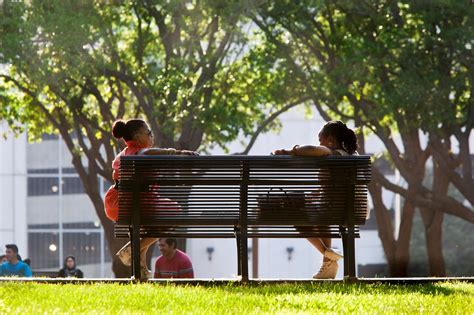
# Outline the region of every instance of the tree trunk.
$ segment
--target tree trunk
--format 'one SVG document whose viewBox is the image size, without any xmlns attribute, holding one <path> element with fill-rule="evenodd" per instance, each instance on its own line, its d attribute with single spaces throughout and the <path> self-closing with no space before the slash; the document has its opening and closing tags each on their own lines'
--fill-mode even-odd
<svg viewBox="0 0 474 315">
<path fill-rule="evenodd" d="M 408 277 L 408 267 L 410 259 L 410 245 L 411 233 L 413 224 L 413 220 L 415 208 L 411 203 L 405 200 L 403 208 L 402 216 L 397 241 L 396 240 L 395 256 L 393 264 L 390 269 L 391 273 L 391 276 L 398 277 Z"/>
<path fill-rule="evenodd" d="M 408 266 L 410 258 L 409 254 L 411 233 L 415 208 L 413 204 L 405 200 L 403 207 L 403 211 L 399 229 L 398 240 L 395 240 L 394 232 L 396 227 L 393 226 L 393 222 L 389 212 L 383 202 L 382 195 L 382 186 L 378 181 L 374 177 L 368 187 L 372 199 L 378 228 L 378 232 L 387 261 L 390 276 L 397 277 L 405 277 L 408 273 Z M 363 137 L 360 134 L 360 152 L 364 154 L 365 152 Z"/>
<path fill-rule="evenodd" d="M 388 210 L 383 203 L 382 198 L 382 189 L 376 180 L 372 180 L 372 181 L 368 186 L 373 202 L 375 216 L 378 228 L 378 234 L 381 241 L 382 245 L 387 261 L 390 273 L 391 275 L 392 273 L 391 269 L 393 268 L 395 257 L 394 259 L 395 249 L 395 242 L 393 234 L 393 225 Z"/>
<path fill-rule="evenodd" d="M 415 208 L 413 204 L 405 200 L 403 208 L 402 218 L 400 223 L 399 238 L 395 240 L 393 231 L 394 229 L 388 210 L 382 202 L 382 190 L 380 185 L 374 179 L 369 186 L 370 193 L 372 197 L 378 228 L 379 235 L 387 261 L 390 276 L 397 277 L 406 277 L 408 274 L 408 266 L 410 258 L 409 254 L 411 233 Z"/>
<path fill-rule="evenodd" d="M 101 198 L 99 190 L 95 193 L 86 189 L 87 194 L 88 193 L 89 197 L 93 203 L 98 217 L 104 230 L 105 239 L 108 245 L 110 257 L 112 258 L 112 270 L 116 278 L 127 278 L 131 277 L 131 267 L 123 265 L 119 258 L 115 254 L 130 240 L 124 239 L 119 239 L 115 238 L 114 231 L 114 223 L 106 217 L 103 204 L 103 199 Z"/>
<path fill-rule="evenodd" d="M 422 216 L 425 227 L 425 233 L 429 267 L 430 276 L 442 277 L 446 276 L 445 264 L 443 255 L 442 236 L 442 228 L 444 213 L 440 211 L 434 211 L 425 209 L 422 211 Z"/>
<path fill-rule="evenodd" d="M 421 214 L 425 229 L 425 234 L 427 250 L 430 275 L 435 276 L 442 277 L 446 276 L 445 264 L 443 255 L 442 236 L 442 229 L 444 214 L 443 212 L 425 208 L 421 210 Z M 449 186 L 449 180 L 435 159 L 433 173 L 433 193 L 437 195 L 447 195 Z"/>
</svg>

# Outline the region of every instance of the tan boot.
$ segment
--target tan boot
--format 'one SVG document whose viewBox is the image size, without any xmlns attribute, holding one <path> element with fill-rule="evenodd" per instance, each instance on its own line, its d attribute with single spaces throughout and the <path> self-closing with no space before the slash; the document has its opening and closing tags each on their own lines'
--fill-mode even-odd
<svg viewBox="0 0 474 315">
<path fill-rule="evenodd" d="M 343 258 L 343 255 L 334 249 L 332 248 L 327 248 L 324 254 L 324 258 L 325 257 L 331 260 L 335 261 L 339 260 Z"/>
<path fill-rule="evenodd" d="M 318 272 L 319 273 L 314 274 L 313 277 L 315 279 L 335 279 L 338 270 L 338 266 L 337 261 L 333 260 L 325 260 L 327 261 L 323 261 L 323 264 Z"/>
<path fill-rule="evenodd" d="M 152 275 L 151 270 L 149 270 L 146 266 L 142 265 L 141 266 L 141 278 L 144 279 L 148 279 L 152 278 Z"/>
<path fill-rule="evenodd" d="M 119 250 L 116 254 L 116 255 L 121 261 L 125 266 L 130 266 L 132 265 L 131 252 L 131 243 L 129 242 Z"/>
</svg>

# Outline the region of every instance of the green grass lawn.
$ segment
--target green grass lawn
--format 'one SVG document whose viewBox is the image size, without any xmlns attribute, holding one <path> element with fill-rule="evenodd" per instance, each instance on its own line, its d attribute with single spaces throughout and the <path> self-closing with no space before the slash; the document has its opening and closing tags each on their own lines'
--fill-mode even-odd
<svg viewBox="0 0 474 315">
<path fill-rule="evenodd" d="M 348 284 L 334 283 L 253 285 L 246 286 L 233 284 L 221 285 L 194 286 L 154 284 L 62 284 L 14 283 L 0 283 L 0 314 L 70 313 L 203 313 L 207 314 L 276 313 L 408 313 L 429 313 L 474 314 L 474 284 L 457 282 L 416 285 Z"/>
</svg>

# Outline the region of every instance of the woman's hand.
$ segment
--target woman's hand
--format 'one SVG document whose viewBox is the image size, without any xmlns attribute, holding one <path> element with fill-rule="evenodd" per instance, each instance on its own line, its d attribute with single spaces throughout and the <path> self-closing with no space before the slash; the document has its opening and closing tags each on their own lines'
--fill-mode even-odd
<svg viewBox="0 0 474 315">
<path fill-rule="evenodd" d="M 186 150 L 180 150 L 180 154 L 182 155 L 186 155 L 197 156 L 200 154 L 198 152 Z"/>
<path fill-rule="evenodd" d="M 278 149 L 280 150 L 276 150 L 271 153 L 271 155 L 290 155 L 292 151 L 284 149 Z"/>
<path fill-rule="evenodd" d="M 271 154 L 274 155 L 297 155 L 297 152 L 296 152 L 300 147 L 299 145 L 295 145 L 291 150 L 282 149 L 273 151 Z"/>
</svg>

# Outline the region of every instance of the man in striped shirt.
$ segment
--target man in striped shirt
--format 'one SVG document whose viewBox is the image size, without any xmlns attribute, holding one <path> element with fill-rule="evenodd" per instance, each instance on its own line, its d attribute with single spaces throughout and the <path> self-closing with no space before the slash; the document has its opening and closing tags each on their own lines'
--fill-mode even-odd
<svg viewBox="0 0 474 315">
<path fill-rule="evenodd" d="M 176 239 L 168 238 L 159 238 L 159 248 L 162 255 L 156 260 L 155 269 L 154 278 L 194 278 L 193 267 L 190 259 L 188 255 L 176 248 L 177 244 Z"/>
</svg>

